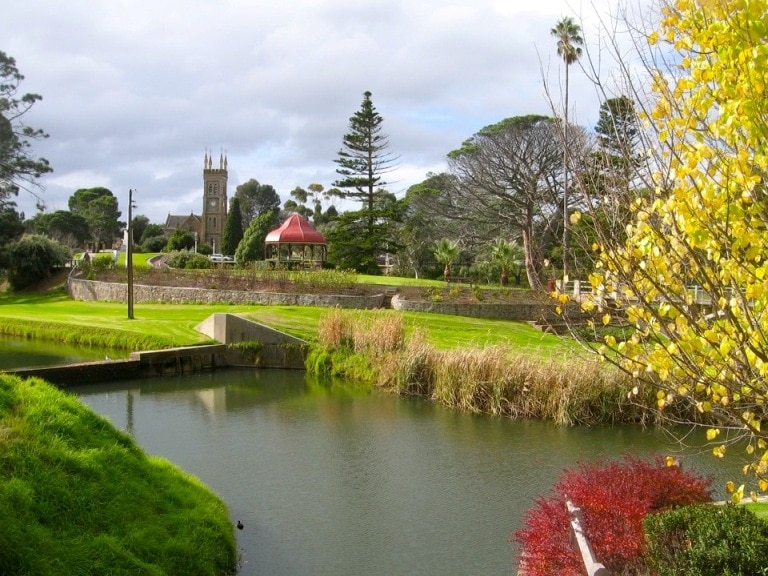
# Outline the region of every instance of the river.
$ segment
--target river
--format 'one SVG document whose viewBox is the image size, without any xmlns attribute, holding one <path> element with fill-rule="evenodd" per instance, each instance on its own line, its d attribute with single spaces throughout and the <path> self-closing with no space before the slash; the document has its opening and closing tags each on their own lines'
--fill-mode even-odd
<svg viewBox="0 0 768 576">
<path fill-rule="evenodd" d="M 643 455 L 677 453 L 678 449 L 668 433 L 631 426 L 565 428 L 542 422 L 519 421 L 462 413 L 422 400 L 369 391 L 348 383 L 321 384 L 301 372 L 273 370 L 224 370 L 192 376 L 149 379 L 76 388 L 70 390 L 120 428 L 131 432 L 148 453 L 164 456 L 198 477 L 227 501 L 234 524 L 239 519 L 245 527 L 236 533 L 242 557 L 240 575 L 301 576 L 514 575 L 515 546 L 508 541 L 511 533 L 521 526 L 525 511 L 550 488 L 564 468 L 580 461 L 608 458 L 630 452 Z M 682 458 L 684 464 L 703 472 L 735 472 L 709 455 L 690 449 Z"/>
</svg>

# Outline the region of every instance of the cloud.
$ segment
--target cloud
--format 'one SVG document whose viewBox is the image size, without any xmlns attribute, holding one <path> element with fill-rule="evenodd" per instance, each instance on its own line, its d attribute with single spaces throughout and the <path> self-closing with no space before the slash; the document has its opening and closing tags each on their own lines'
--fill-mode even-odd
<svg viewBox="0 0 768 576">
<path fill-rule="evenodd" d="M 554 83 L 561 68 L 549 30 L 564 15 L 577 13 L 565 1 L 543 0 L 524 6 L 504 0 L 445 0 L 343 2 L 339 0 L 285 0 L 278 2 L 179 0 L 72 0 L 55 4 L 45 0 L 28 0 L 5 5 L 0 28 L 4 51 L 15 58 L 25 80 L 21 89 L 44 97 L 24 119 L 29 125 L 45 129 L 51 138 L 34 143 L 34 152 L 50 161 L 56 172 L 42 179 L 48 209 L 66 209 L 68 197 L 79 187 L 106 186 L 117 195 L 125 213 L 128 188 L 137 189 L 137 210 L 159 224 L 169 214 L 201 211 L 202 166 L 205 150 L 228 155 L 230 195 L 239 184 L 252 178 L 273 185 L 286 201 L 292 188 L 318 182 L 328 187 L 336 178 L 334 162 L 351 115 L 359 109 L 363 92 L 369 89 L 400 165 L 392 192 L 403 192 L 430 172 L 445 169 L 445 155 L 482 127 L 514 115 L 551 112 L 543 89 L 542 68 Z M 595 124 L 599 103 L 587 81 L 574 72 L 571 95 L 576 119 L 588 126 Z M 21 196 L 18 204 L 31 216 L 35 201 Z M 598 11 L 611 4 L 610 0 L 595 2 Z"/>
</svg>

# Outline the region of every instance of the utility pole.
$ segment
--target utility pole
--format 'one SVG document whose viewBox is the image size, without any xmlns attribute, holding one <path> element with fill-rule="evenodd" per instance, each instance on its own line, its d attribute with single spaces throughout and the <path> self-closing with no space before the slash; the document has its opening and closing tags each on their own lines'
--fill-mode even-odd
<svg viewBox="0 0 768 576">
<path fill-rule="evenodd" d="M 128 319 L 134 319 L 133 300 L 133 273 L 132 250 L 133 239 L 132 236 L 132 210 L 134 206 L 133 201 L 133 190 L 129 189 L 128 223 L 127 228 L 128 232 L 127 237 L 126 262 L 127 270 L 127 295 Z"/>
</svg>

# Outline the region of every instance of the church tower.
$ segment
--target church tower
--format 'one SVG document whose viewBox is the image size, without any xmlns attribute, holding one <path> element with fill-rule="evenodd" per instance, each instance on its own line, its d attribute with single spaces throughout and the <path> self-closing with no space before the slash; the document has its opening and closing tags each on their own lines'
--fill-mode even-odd
<svg viewBox="0 0 768 576">
<path fill-rule="evenodd" d="M 222 152 L 220 156 L 218 168 L 213 168 L 212 156 L 206 152 L 204 160 L 203 183 L 204 194 L 200 241 L 211 246 L 214 253 L 219 253 L 221 249 L 221 242 L 227 214 L 227 180 L 228 176 L 227 167 L 227 159 Z"/>
</svg>

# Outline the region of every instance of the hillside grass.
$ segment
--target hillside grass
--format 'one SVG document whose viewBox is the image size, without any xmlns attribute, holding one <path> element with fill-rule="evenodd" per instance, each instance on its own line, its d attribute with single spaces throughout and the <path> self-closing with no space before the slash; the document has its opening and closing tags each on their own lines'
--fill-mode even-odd
<svg viewBox="0 0 768 576">
<path fill-rule="evenodd" d="M 63 574 L 121 574 L 221 576 L 234 573 L 238 559 L 232 524 L 223 501 L 196 479 L 162 458 L 147 456 L 127 433 L 121 432 L 76 399 L 35 378 L 27 380 L 0 374 L 0 551 L 0 574 L 55 576 Z"/>
</svg>

